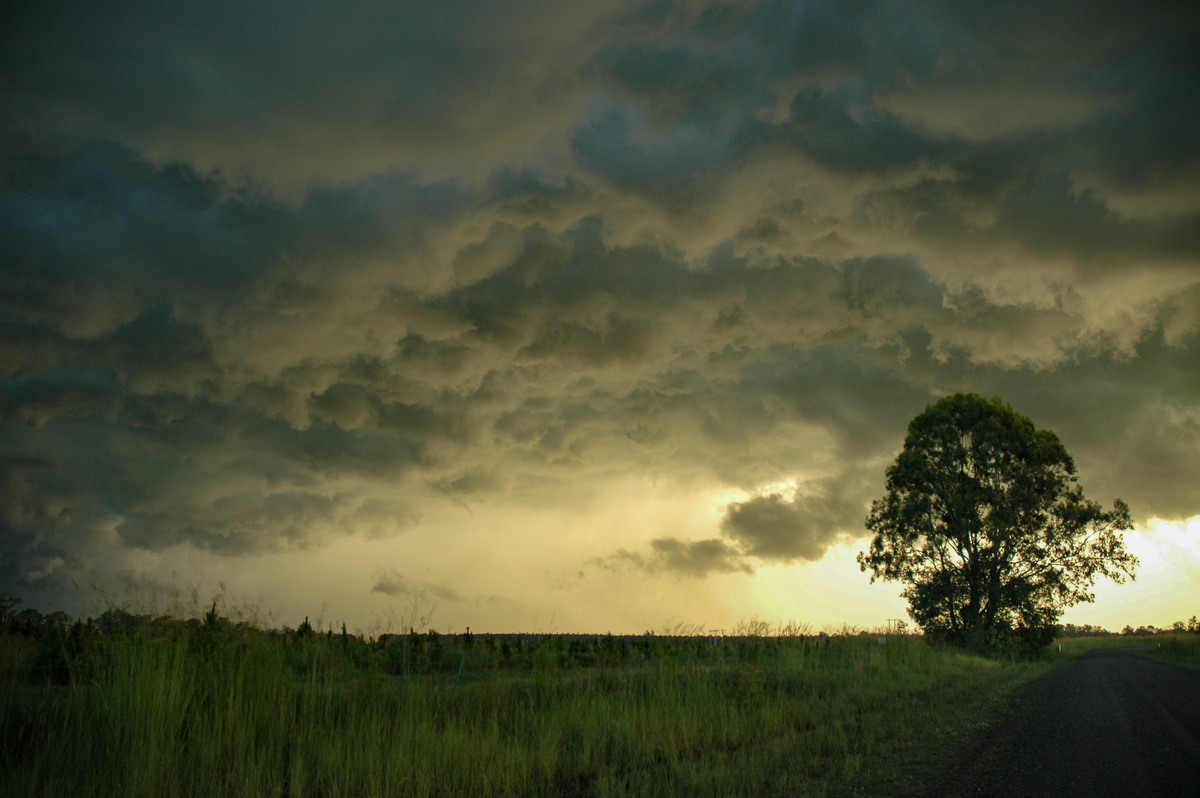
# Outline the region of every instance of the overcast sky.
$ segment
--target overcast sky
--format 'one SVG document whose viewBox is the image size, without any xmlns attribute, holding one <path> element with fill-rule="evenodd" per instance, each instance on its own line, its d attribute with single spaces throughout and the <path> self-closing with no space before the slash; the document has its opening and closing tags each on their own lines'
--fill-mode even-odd
<svg viewBox="0 0 1200 798">
<path fill-rule="evenodd" d="M 174 590 L 251 607 L 293 626 L 305 615 L 369 631 L 428 608 L 440 630 L 644 632 L 679 624 L 730 629 L 741 619 L 872 626 L 904 613 L 898 585 L 869 584 L 852 559 L 867 544 L 863 520 L 914 414 L 950 391 L 998 395 L 1064 440 L 1091 500 L 1126 499 L 1139 526 L 1129 543 L 1144 561 L 1137 584 L 1099 590 L 1099 602 L 1067 613 L 1075 622 L 1165 624 L 1200 611 L 1200 18 L 1194 2 L 482 2 L 21 2 L 0 13 L 0 589 L 44 609 L 92 612 L 97 600 L 163 601 Z"/>
</svg>

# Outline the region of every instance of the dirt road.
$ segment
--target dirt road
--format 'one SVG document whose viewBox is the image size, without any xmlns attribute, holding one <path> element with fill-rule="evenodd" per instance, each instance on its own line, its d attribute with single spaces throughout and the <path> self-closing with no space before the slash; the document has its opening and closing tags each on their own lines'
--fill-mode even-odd
<svg viewBox="0 0 1200 798">
<path fill-rule="evenodd" d="M 960 748 L 943 773 L 929 785 L 927 796 L 1054 796 L 1060 798 L 1104 796 L 1189 798 L 1200 795 L 1200 673 L 1139 657 L 1143 648 L 1091 650 L 1068 668 L 1033 684 L 998 723 Z"/>
</svg>

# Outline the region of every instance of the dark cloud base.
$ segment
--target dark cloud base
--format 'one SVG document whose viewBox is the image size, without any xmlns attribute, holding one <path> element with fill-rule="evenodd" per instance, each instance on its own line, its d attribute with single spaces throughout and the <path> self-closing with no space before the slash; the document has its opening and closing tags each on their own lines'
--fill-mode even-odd
<svg viewBox="0 0 1200 798">
<path fill-rule="evenodd" d="M 349 535 L 417 534 L 428 507 L 502 499 L 528 508 L 573 506 L 577 494 L 618 474 L 638 473 L 697 490 L 738 489 L 745 494 L 693 540 L 647 529 L 644 549 L 593 556 L 593 565 L 680 574 L 752 573 L 759 563 L 818 561 L 832 542 L 856 537 L 909 419 L 937 397 L 959 389 L 999 395 L 1065 439 L 1093 499 L 1126 498 L 1139 520 L 1200 515 L 1190 478 L 1200 466 L 1200 232 L 1197 18 L 1193 4 L 1166 2 L 1067 14 L 1071 4 L 1020 5 L 999 26 L 990 11 L 928 2 L 886 15 L 883 3 L 696 3 L 542 8 L 548 20 L 480 3 L 472 23 L 404 3 L 383 17 L 338 16 L 302 2 L 255 47 L 236 46 L 253 10 L 229 16 L 118 2 L 107 25 L 93 26 L 95 9 L 22 11 L 4 28 L 0 147 L 0 591 L 62 595 L 127 552 L 159 553 L 184 545 L 231 557 L 320 546 Z M 412 594 L 414 584 L 384 574 L 372 588 L 386 595 Z"/>
</svg>

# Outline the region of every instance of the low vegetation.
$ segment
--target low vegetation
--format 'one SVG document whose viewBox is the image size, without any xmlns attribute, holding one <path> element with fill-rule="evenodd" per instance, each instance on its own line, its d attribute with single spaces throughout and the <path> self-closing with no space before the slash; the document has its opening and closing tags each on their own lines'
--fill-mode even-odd
<svg viewBox="0 0 1200 798">
<path fill-rule="evenodd" d="M 1200 671 L 1200 634 L 1194 633 L 1187 634 L 1176 632 L 1156 636 L 1153 640 L 1145 641 L 1155 647 L 1146 654 L 1150 658 L 1168 662 Z"/>
<path fill-rule="evenodd" d="M 927 643 L 917 636 L 756 634 L 719 638 L 696 635 L 441 635 L 431 631 L 366 638 L 335 629 L 273 632 L 222 619 L 214 608 L 189 622 L 110 611 L 91 621 L 44 620 L 36 634 L 12 620 L 0 633 L 0 766 L 7 796 L 367 796 L 904 794 L 937 764 L 937 756 L 986 721 L 1013 688 L 1054 666 L 1055 655 L 1036 661 L 993 661 Z"/>
</svg>

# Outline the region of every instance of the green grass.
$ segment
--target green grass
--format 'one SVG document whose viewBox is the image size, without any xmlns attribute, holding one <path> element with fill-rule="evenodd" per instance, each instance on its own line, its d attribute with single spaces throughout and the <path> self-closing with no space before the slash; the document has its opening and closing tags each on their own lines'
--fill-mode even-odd
<svg viewBox="0 0 1200 798">
<path fill-rule="evenodd" d="M 702 639 L 658 637 L 572 641 L 553 638 L 505 647 L 495 641 L 413 636 L 379 646 L 331 634 L 288 640 L 259 632 L 204 628 L 190 632 L 114 634 L 60 646 L 69 661 L 64 685 L 39 675 L 38 651 L 0 639 L 0 734 L 6 796 L 220 796 L 813 795 L 901 793 L 937 765 L 938 752 L 981 724 L 1010 690 L 1053 665 L 1046 663 L 999 663 L 928 645 L 918 638 L 837 637 L 825 644 L 799 638 L 730 638 L 715 646 Z"/>
<path fill-rule="evenodd" d="M 1136 646 L 1148 644 L 1148 638 L 1123 635 L 1103 635 L 1099 636 L 1087 636 L 1059 638 L 1051 646 L 1048 653 L 1053 658 L 1073 659 L 1092 649 Z"/>
<path fill-rule="evenodd" d="M 1165 660 L 1177 661 L 1181 664 L 1187 664 L 1190 660 L 1194 666 L 1200 635 L 1183 632 L 1151 635 L 1113 635 L 1070 637 L 1057 639 L 1046 654 L 1051 659 L 1071 659 L 1077 657 L 1090 650 L 1100 648 L 1133 647 L 1155 647 L 1156 651 L 1149 651 L 1144 655 Z M 1157 649 L 1161 649 L 1165 652 L 1160 655 Z"/>
<path fill-rule="evenodd" d="M 1146 652 L 1145 656 L 1200 671 L 1200 634 L 1183 632 L 1158 635 L 1146 642 L 1156 646 L 1153 650 Z"/>
</svg>

